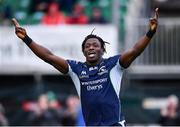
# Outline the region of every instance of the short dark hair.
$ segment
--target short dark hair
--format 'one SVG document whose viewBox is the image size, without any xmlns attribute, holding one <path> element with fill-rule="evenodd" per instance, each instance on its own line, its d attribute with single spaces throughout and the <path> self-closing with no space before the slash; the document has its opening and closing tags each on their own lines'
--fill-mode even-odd
<svg viewBox="0 0 180 127">
<path fill-rule="evenodd" d="M 88 35 L 87 35 L 82 43 L 82 51 L 84 51 L 86 41 L 91 38 L 95 38 L 98 39 L 101 45 L 101 47 L 103 50 L 103 52 L 106 52 L 105 43 L 108 43 L 109 45 L 109 43 L 105 41 L 100 37 L 96 35 L 92 34 Z"/>
</svg>

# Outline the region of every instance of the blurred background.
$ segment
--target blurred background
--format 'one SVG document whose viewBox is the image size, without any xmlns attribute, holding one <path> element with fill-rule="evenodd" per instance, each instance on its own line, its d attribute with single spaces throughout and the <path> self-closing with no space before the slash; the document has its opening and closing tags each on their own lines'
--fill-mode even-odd
<svg viewBox="0 0 180 127">
<path fill-rule="evenodd" d="M 95 28 L 94 34 L 101 36 L 104 40 L 110 42 L 110 45 L 106 45 L 107 51 L 106 57 L 120 53 L 134 45 L 137 40 L 147 32 L 149 19 L 154 15 L 154 9 L 158 6 L 160 15 L 158 28 L 156 34 L 147 48 L 134 62 L 131 67 L 124 72 L 120 95 L 123 111 L 128 125 L 140 125 L 147 126 L 155 125 L 159 126 L 164 125 L 180 125 L 179 109 L 180 85 L 180 42 L 179 44 L 180 37 L 178 34 L 180 31 L 180 0 L 0 0 L 0 124 L 5 126 L 10 125 L 59 125 L 63 126 L 68 125 L 75 126 L 84 125 L 80 108 L 80 103 L 74 86 L 69 76 L 60 73 L 52 67 L 36 57 L 16 36 L 11 22 L 11 18 L 15 17 L 23 27 L 27 29 L 28 34 L 31 38 L 49 49 L 55 54 L 67 59 L 85 60 L 81 51 L 81 44 L 85 36 L 89 34 Z"/>
</svg>

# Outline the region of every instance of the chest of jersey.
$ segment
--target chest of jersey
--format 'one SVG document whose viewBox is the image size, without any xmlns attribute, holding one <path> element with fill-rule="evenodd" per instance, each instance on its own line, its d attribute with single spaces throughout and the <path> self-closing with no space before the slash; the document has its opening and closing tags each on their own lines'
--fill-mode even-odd
<svg viewBox="0 0 180 127">
<path fill-rule="evenodd" d="M 79 77 L 81 85 L 80 89 L 81 93 L 81 98 L 83 102 L 87 103 L 88 106 L 92 105 L 98 107 L 99 105 L 104 103 L 103 100 L 105 100 L 104 97 L 108 92 L 111 86 L 110 81 L 109 75 L 110 67 L 107 65 L 103 64 L 99 66 L 89 67 L 83 67 L 81 71 L 80 69 Z M 88 102 L 87 100 L 88 98 Z"/>
</svg>

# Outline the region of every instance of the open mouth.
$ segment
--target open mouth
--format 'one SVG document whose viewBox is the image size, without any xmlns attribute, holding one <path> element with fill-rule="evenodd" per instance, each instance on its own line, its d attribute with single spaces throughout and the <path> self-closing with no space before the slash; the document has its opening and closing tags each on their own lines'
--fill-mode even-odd
<svg viewBox="0 0 180 127">
<path fill-rule="evenodd" d="M 88 57 L 92 58 L 95 57 L 96 53 L 94 52 L 89 52 L 88 55 Z"/>
</svg>

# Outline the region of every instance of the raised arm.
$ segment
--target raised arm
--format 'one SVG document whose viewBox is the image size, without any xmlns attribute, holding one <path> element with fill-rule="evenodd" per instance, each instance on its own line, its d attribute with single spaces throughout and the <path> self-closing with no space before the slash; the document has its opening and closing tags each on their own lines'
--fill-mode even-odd
<svg viewBox="0 0 180 127">
<path fill-rule="evenodd" d="M 129 67 L 132 62 L 136 59 L 136 57 L 140 55 L 144 50 L 150 42 L 151 39 L 156 31 L 158 23 L 158 16 L 159 16 L 158 12 L 158 8 L 155 9 L 155 14 L 153 18 L 150 18 L 149 26 L 149 30 L 146 35 L 145 35 L 139 39 L 139 40 L 134 46 L 123 53 L 122 54 L 120 58 L 120 64 L 125 68 Z"/>
<path fill-rule="evenodd" d="M 65 74 L 68 72 L 68 65 L 67 61 L 62 58 L 59 57 L 55 55 L 51 52 L 49 50 L 33 41 L 27 34 L 25 29 L 21 27 L 20 26 L 18 22 L 13 17 L 12 22 L 14 24 L 15 28 L 15 32 L 18 37 L 23 40 L 26 44 L 34 53 L 35 54 L 41 59 L 55 67 L 56 69 Z"/>
</svg>

